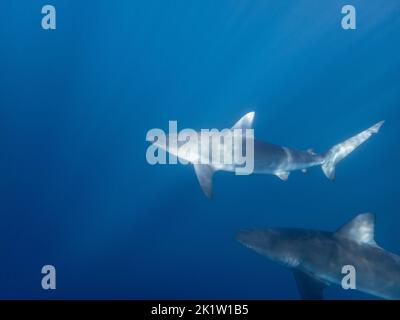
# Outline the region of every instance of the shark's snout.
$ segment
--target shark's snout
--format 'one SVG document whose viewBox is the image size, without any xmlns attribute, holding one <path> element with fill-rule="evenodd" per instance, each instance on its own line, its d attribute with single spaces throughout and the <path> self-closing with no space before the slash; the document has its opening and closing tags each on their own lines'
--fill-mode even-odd
<svg viewBox="0 0 400 320">
<path fill-rule="evenodd" d="M 236 235 L 236 240 L 245 246 L 249 248 L 258 252 L 262 251 L 265 252 L 272 252 L 277 250 L 284 239 L 283 235 L 281 231 L 277 229 L 241 229 Z"/>
<path fill-rule="evenodd" d="M 251 229 L 243 229 L 238 232 L 237 232 L 235 237 L 237 241 L 244 245 L 248 247 L 252 247 L 250 246 L 254 245 L 254 236 L 255 230 Z"/>
</svg>

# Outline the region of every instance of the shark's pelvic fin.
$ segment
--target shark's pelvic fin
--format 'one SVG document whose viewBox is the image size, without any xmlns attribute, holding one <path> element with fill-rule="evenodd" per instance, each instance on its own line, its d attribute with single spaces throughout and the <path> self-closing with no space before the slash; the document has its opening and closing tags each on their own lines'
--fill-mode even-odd
<svg viewBox="0 0 400 320">
<path fill-rule="evenodd" d="M 358 215 L 347 223 L 337 230 L 335 234 L 344 237 L 348 238 L 360 243 L 365 243 L 371 245 L 377 246 L 377 245 L 374 239 L 375 221 L 375 215 L 371 213 L 365 213 Z"/>
<path fill-rule="evenodd" d="M 323 282 L 316 278 L 296 269 L 293 269 L 293 272 L 300 295 L 303 300 L 323 300 L 323 290 L 327 285 Z"/>
<path fill-rule="evenodd" d="M 324 173 L 329 179 L 334 180 L 335 178 L 335 168 L 337 164 L 363 143 L 370 138 L 373 134 L 378 133 L 379 129 L 383 125 L 384 121 L 381 121 L 376 124 L 362 132 L 354 136 L 343 142 L 336 145 L 329 150 L 324 156 L 324 161 L 322 165 L 322 169 Z"/>
<path fill-rule="evenodd" d="M 254 115 L 255 117 L 255 112 L 249 112 L 240 119 L 232 128 L 232 130 L 235 129 L 252 129 L 253 125 Z"/>
<path fill-rule="evenodd" d="M 282 180 L 284 181 L 288 180 L 290 172 L 284 171 L 278 171 L 274 173 L 274 174 Z"/>
<path fill-rule="evenodd" d="M 215 171 L 213 167 L 209 165 L 205 164 L 194 164 L 194 167 L 196 175 L 199 181 L 201 187 L 205 195 L 210 199 L 212 198 L 212 181 L 213 175 Z"/>
</svg>

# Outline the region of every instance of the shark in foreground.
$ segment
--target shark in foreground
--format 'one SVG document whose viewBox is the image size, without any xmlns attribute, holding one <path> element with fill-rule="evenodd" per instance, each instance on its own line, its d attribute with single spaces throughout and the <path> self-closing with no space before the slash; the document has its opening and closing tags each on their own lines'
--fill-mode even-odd
<svg viewBox="0 0 400 320">
<path fill-rule="evenodd" d="M 400 299 L 400 256 L 395 255 L 379 247 L 374 240 L 374 226 L 375 218 L 373 214 L 368 213 L 359 215 L 333 233 L 329 232 L 299 229 L 268 229 L 242 230 L 236 235 L 236 239 L 242 244 L 273 261 L 284 265 L 292 269 L 302 299 L 323 299 L 323 289 L 330 284 L 340 284 L 344 276 L 341 272 L 343 266 L 350 265 L 355 268 L 356 280 L 356 289 L 375 296 L 386 299 Z"/>
<path fill-rule="evenodd" d="M 261 141 L 253 138 L 254 154 L 253 169 L 252 173 L 261 174 L 270 174 L 275 175 L 284 181 L 288 179 L 290 172 L 296 170 L 301 170 L 304 172 L 309 168 L 315 166 L 321 166 L 324 173 L 331 180 L 335 180 L 335 169 L 337 164 L 373 135 L 378 132 L 384 121 L 380 121 L 369 128 L 334 146 L 325 153 L 321 154 L 316 154 L 312 149 L 305 151 L 301 151 Z M 212 198 L 212 180 L 213 176 L 216 171 L 228 171 L 232 172 L 243 164 L 237 165 L 233 164 L 225 165 L 213 165 L 208 161 L 200 162 L 197 160 L 208 157 L 209 151 L 205 157 L 201 148 L 198 148 L 197 141 L 190 145 L 190 142 L 179 145 L 173 145 L 165 138 L 153 142 L 153 145 L 193 164 L 197 176 L 202 189 L 204 193 L 208 198 Z M 250 112 L 244 116 L 230 129 L 231 131 L 252 129 L 255 112 Z M 216 147 L 220 150 L 224 150 L 224 141 L 220 141 L 220 145 Z"/>
</svg>

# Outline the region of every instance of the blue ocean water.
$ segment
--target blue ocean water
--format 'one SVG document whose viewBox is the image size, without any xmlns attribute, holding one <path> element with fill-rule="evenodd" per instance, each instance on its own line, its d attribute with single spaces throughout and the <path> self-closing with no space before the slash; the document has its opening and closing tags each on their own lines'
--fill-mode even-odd
<svg viewBox="0 0 400 320">
<path fill-rule="evenodd" d="M 243 247 L 234 238 L 235 232 L 246 227 L 297 227 L 334 230 L 359 213 L 372 212 L 377 215 L 376 240 L 385 249 L 400 254 L 399 169 L 400 156 L 398 144 L 400 107 L 400 2 L 396 0 L 350 0 L 357 10 L 357 30 L 341 29 L 341 7 L 350 2 L 337 0 L 233 1 L 229 0 L 175 1 L 147 0 L 90 1 L 34 0 L 3 0 L 0 6 L 0 191 L 0 298 L 222 299 L 299 299 L 291 272 Z M 203 195 L 191 166 L 150 166 L 146 160 L 146 132 L 153 128 L 168 129 L 168 120 L 177 120 L 179 128 L 228 128 L 248 111 L 255 111 L 255 136 L 260 139 L 300 149 L 314 148 L 318 153 L 383 119 L 387 121 L 380 132 L 339 165 L 335 183 L 326 179 L 319 167 L 305 173 L 293 172 L 286 183 L 270 175 L 237 176 L 227 173 L 217 173 L 214 178 L 214 197 L 211 202 Z M 49 2 L 57 8 L 57 30 L 41 29 L 41 7 Z M 55 265 L 57 272 L 57 290 L 41 289 L 41 267 L 47 264 Z M 325 293 L 328 299 L 371 299 L 368 295 L 331 286 Z"/>
</svg>

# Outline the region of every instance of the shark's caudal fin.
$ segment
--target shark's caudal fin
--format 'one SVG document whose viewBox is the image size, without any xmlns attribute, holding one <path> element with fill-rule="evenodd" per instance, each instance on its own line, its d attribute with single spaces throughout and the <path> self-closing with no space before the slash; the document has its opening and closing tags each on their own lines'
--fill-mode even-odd
<svg viewBox="0 0 400 320">
<path fill-rule="evenodd" d="M 384 121 L 381 121 L 376 124 L 362 132 L 354 136 L 343 142 L 336 145 L 329 150 L 324 156 L 324 160 L 321 167 L 324 173 L 329 179 L 334 180 L 335 178 L 335 169 L 337 164 L 363 143 L 370 138 L 373 134 L 378 133 L 379 129 L 383 125 Z"/>
</svg>

